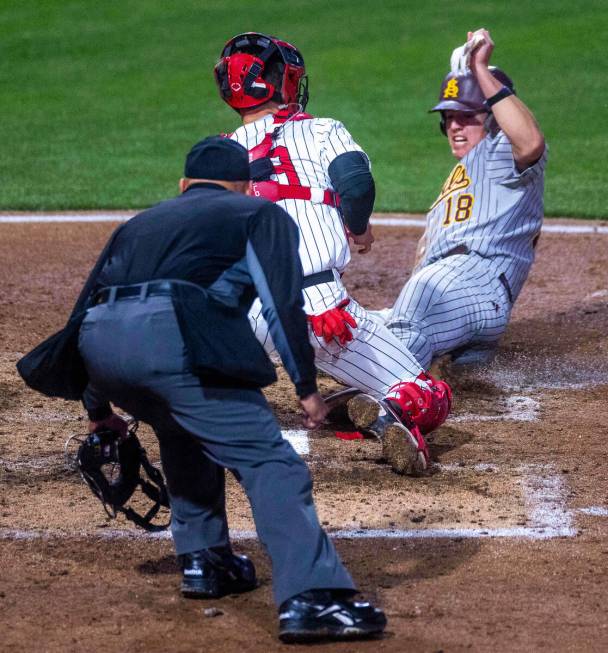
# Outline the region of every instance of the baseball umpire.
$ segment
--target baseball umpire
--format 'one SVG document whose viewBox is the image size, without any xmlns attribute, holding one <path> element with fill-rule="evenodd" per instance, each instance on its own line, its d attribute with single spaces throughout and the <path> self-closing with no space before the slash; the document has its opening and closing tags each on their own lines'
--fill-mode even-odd
<svg viewBox="0 0 608 653">
<path fill-rule="evenodd" d="M 368 157 L 341 122 L 328 118 L 317 118 L 304 112 L 308 99 L 308 79 L 302 55 L 295 46 L 278 38 L 254 32 L 236 35 L 226 43 L 214 71 L 221 98 L 238 113 L 242 123 L 229 137 L 248 148 L 252 167 L 252 192 L 275 202 L 287 211 L 299 228 L 300 240 L 299 251 L 304 273 L 304 305 L 317 366 L 341 382 L 371 395 L 375 402 L 383 402 L 388 409 L 381 420 L 374 406 L 353 407 L 358 428 L 382 439 L 385 456 L 396 472 L 419 474 L 429 465 L 429 453 L 423 434 L 438 427 L 446 418 L 450 408 L 451 394 L 447 384 L 432 378 L 403 345 L 386 327 L 370 317 L 365 309 L 350 296 L 340 277 L 350 260 L 349 239 L 364 253 L 370 250 L 374 240 L 369 222 L 375 198 L 375 188 Z M 250 313 L 256 335 L 270 354 L 275 348 L 260 306 L 257 302 Z"/>
<path fill-rule="evenodd" d="M 312 497 L 312 483 L 307 466 L 283 437 L 260 388 L 276 380 L 275 370 L 250 328 L 246 313 L 258 293 L 274 340 L 299 396 L 306 426 L 313 429 L 323 421 L 327 409 L 316 388 L 314 356 L 307 338 L 306 318 L 302 308 L 302 268 L 297 254 L 298 230 L 282 209 L 267 201 L 247 196 L 250 173 L 247 151 L 236 142 L 214 136 L 197 143 L 187 156 L 181 195 L 142 212 L 114 231 L 81 292 L 74 315 L 87 308 L 79 333 L 79 347 L 89 379 L 83 399 L 94 429 L 106 426 L 124 428 L 121 418 L 112 412 L 110 402 L 153 427 L 158 439 L 172 510 L 171 530 L 183 575 L 181 590 L 184 597 L 205 598 L 252 590 L 257 586 L 253 562 L 231 551 L 225 507 L 225 468 L 231 471 L 244 488 L 250 502 L 259 538 L 272 560 L 274 597 L 280 608 L 279 635 L 285 642 L 324 637 L 356 637 L 382 632 L 386 622 L 383 612 L 367 603 L 353 601 L 354 584 L 318 521 Z"/>
<path fill-rule="evenodd" d="M 543 136 L 532 114 L 515 93 L 513 82 L 502 70 L 488 65 L 495 45 L 486 29 L 469 32 L 467 43 L 452 54 L 452 70 L 443 81 L 438 103 L 431 110 L 440 114 L 440 128 L 458 162 L 448 177 L 427 216 L 426 230 L 420 242 L 413 274 L 403 288 L 386 321 L 387 325 L 426 369 L 437 356 L 450 352 L 455 363 L 481 363 L 491 360 L 532 264 L 543 218 L 543 197 L 546 148 Z"/>
</svg>

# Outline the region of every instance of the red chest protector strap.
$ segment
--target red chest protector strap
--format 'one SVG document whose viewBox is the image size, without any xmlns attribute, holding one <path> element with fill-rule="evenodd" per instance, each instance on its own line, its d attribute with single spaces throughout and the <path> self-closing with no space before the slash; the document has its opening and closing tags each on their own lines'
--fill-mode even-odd
<svg viewBox="0 0 608 653">
<path fill-rule="evenodd" d="M 288 121 L 299 121 L 313 119 L 312 115 L 301 112 L 290 115 L 284 110 L 276 113 L 272 124 L 277 125 L 272 132 L 266 134 L 261 143 L 249 150 L 249 154 L 250 162 L 268 156 L 273 147 L 274 141 L 277 137 L 282 126 Z"/>
<path fill-rule="evenodd" d="M 267 133 L 261 143 L 249 150 L 250 163 L 262 159 L 268 159 L 267 169 L 272 169 L 275 174 L 285 174 L 292 177 L 297 182 L 297 175 L 294 170 L 287 149 L 283 147 L 275 147 L 275 141 L 278 136 L 283 124 L 288 121 L 298 121 L 312 119 L 311 115 L 302 112 L 290 115 L 285 111 L 279 111 L 274 117 L 274 122 L 276 126 L 271 133 Z M 310 201 L 316 203 L 322 203 L 336 208 L 340 204 L 338 195 L 330 189 L 316 188 L 303 186 L 298 183 L 282 184 L 278 182 L 264 179 L 259 181 L 252 181 L 252 191 L 255 196 L 259 196 L 274 202 L 287 199 L 298 199 Z M 278 157 L 280 162 L 278 166 L 272 162 L 273 155 Z"/>
<path fill-rule="evenodd" d="M 263 198 L 275 202 L 287 199 L 298 199 L 310 201 L 316 203 L 322 203 L 334 207 L 339 207 L 340 203 L 338 194 L 328 189 L 314 188 L 302 186 L 280 184 L 274 181 L 260 181 L 256 182 L 252 182 L 252 192 L 254 196 Z"/>
</svg>

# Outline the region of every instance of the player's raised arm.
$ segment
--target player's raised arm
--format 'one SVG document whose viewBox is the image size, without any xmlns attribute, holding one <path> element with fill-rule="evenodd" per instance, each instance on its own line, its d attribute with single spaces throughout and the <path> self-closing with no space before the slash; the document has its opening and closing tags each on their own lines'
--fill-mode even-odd
<svg viewBox="0 0 608 653">
<path fill-rule="evenodd" d="M 532 113 L 520 99 L 508 87 L 503 85 L 491 72 L 488 67 L 491 56 L 494 48 L 494 44 L 488 31 L 483 29 L 468 33 L 468 41 L 478 40 L 478 45 L 474 45 L 470 57 L 469 66 L 479 85 L 485 97 L 488 107 L 492 112 L 500 128 L 506 135 L 511 143 L 515 162 L 520 170 L 532 165 L 541 157 L 545 147 L 544 138 Z"/>
</svg>

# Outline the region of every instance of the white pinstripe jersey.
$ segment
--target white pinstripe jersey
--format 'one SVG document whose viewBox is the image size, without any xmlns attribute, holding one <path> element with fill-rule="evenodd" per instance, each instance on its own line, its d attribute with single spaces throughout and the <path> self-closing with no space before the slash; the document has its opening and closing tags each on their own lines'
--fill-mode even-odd
<svg viewBox="0 0 608 653">
<path fill-rule="evenodd" d="M 498 274 L 505 273 L 515 300 L 527 277 L 534 258 L 534 245 L 542 224 L 543 210 L 544 173 L 546 162 L 546 149 L 539 161 L 522 172 L 518 171 L 513 158 L 512 147 L 504 132 L 498 131 L 495 135 L 489 134 L 459 161 L 450 174 L 427 216 L 425 251 L 418 269 L 440 259 L 460 245 L 465 245 L 468 249 L 494 261 Z"/>
<path fill-rule="evenodd" d="M 308 315 L 319 315 L 334 307 L 343 300 L 350 299 L 345 309 L 356 321 L 352 341 L 343 347 L 334 339 L 328 343 L 315 335 L 309 325 L 310 341 L 315 351 L 316 366 L 345 385 L 354 386 L 379 398 L 384 397 L 390 388 L 401 380 L 415 380 L 422 370 L 415 359 L 386 327 L 370 317 L 362 306 L 350 297 L 339 275 L 350 261 L 350 252 L 340 212 L 337 208 L 322 202 L 323 190 L 333 190 L 328 170 L 332 161 L 342 153 L 362 151 L 342 124 L 332 119 L 300 117 L 290 120 L 281 125 L 270 151 L 262 155 L 271 157 L 274 169 L 271 181 L 290 187 L 299 186 L 315 189 L 313 196 L 317 200 L 285 199 L 277 202 L 295 220 L 300 232 L 299 252 L 305 276 L 332 269 L 334 273 L 334 280 L 303 288 L 304 310 Z M 252 157 L 251 151 L 279 126 L 271 114 L 261 119 L 238 128 L 231 137 L 249 150 Z M 271 356 L 275 346 L 268 336 L 268 327 L 263 317 L 261 303 L 256 299 L 248 316 L 256 336 Z M 258 150 L 263 152 L 268 141 Z"/>
<path fill-rule="evenodd" d="M 276 170 L 286 170 L 272 175 L 270 179 L 281 184 L 299 185 L 317 189 L 317 196 L 324 189 L 334 190 L 328 172 L 330 163 L 341 154 L 352 151 L 362 151 L 342 123 L 328 118 L 311 118 L 302 120 L 288 120 L 281 127 L 270 154 Z M 299 227 L 300 235 L 299 253 L 302 263 L 304 275 L 331 269 L 342 271 L 350 260 L 350 252 L 340 212 L 337 208 L 315 201 L 295 199 L 286 199 L 276 202 L 289 213 Z M 273 132 L 276 126 L 273 115 L 267 115 L 257 121 L 239 127 L 230 137 L 249 150 L 260 144 L 266 135 Z"/>
</svg>

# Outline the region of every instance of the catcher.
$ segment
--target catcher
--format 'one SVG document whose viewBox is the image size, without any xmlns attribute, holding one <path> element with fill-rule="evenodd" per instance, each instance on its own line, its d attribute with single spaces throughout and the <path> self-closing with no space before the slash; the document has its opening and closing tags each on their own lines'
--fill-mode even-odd
<svg viewBox="0 0 608 653">
<path fill-rule="evenodd" d="M 418 475 L 429 466 L 429 454 L 424 435 L 442 424 L 450 410 L 451 394 L 448 385 L 432 378 L 389 330 L 370 317 L 366 310 L 350 296 L 340 277 L 350 260 L 349 239 L 357 245 L 361 254 L 369 251 L 374 240 L 369 222 L 376 192 L 368 158 L 342 123 L 329 118 L 317 118 L 304 112 L 308 99 L 308 81 L 302 55 L 297 48 L 283 40 L 255 32 L 236 35 L 226 43 L 214 71 L 221 98 L 238 113 L 242 123 L 229 137 L 248 148 L 252 170 L 252 193 L 278 203 L 289 214 L 299 229 L 299 252 L 304 272 L 303 291 L 311 344 L 314 348 L 316 366 L 339 381 L 369 394 L 352 401 L 349 411 L 357 428 L 382 439 L 385 456 L 396 472 Z M 267 321 L 257 301 L 249 314 L 257 337 L 270 354 L 277 344 L 269 337 Z"/>
<path fill-rule="evenodd" d="M 385 323 L 426 370 L 435 357 L 451 352 L 454 363 L 482 363 L 491 360 L 511 315 L 511 311 L 531 268 L 543 218 L 543 196 L 546 149 L 544 138 L 532 114 L 515 92 L 513 81 L 501 70 L 489 65 L 494 45 L 487 29 L 469 32 L 467 43 L 452 54 L 452 70 L 443 81 L 438 103 L 430 111 L 440 113 L 440 128 L 458 162 L 449 175 L 427 216 L 426 230 L 419 244 L 414 270 L 391 310 L 384 317 Z"/>
</svg>

